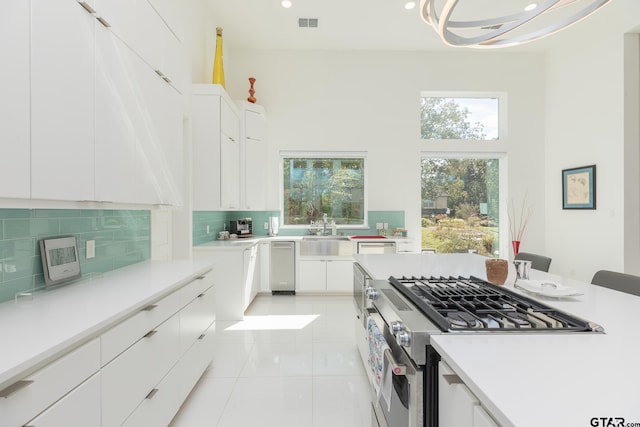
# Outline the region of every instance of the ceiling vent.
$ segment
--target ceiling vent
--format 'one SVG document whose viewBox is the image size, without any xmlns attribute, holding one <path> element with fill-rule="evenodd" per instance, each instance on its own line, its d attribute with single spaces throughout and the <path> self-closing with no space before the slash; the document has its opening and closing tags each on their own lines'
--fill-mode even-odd
<svg viewBox="0 0 640 427">
<path fill-rule="evenodd" d="M 298 21 L 298 26 L 301 28 L 317 28 L 318 26 L 318 19 L 316 18 L 299 18 Z"/>
</svg>

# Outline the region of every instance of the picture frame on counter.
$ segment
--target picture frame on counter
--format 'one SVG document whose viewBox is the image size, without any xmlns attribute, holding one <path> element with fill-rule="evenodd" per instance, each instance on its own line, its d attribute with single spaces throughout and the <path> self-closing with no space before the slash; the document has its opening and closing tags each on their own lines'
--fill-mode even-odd
<svg viewBox="0 0 640 427">
<path fill-rule="evenodd" d="M 585 166 L 567 169 L 562 170 L 562 209 L 596 209 L 596 165 Z"/>
</svg>

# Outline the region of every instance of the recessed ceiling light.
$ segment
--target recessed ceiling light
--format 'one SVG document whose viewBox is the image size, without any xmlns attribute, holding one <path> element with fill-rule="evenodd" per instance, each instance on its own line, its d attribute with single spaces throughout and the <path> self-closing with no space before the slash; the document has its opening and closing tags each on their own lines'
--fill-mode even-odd
<svg viewBox="0 0 640 427">
<path fill-rule="evenodd" d="M 292 2 L 289 0 L 284 0 L 281 2 L 281 6 L 285 8 L 290 8 L 292 6 Z"/>
<path fill-rule="evenodd" d="M 537 3 L 532 3 L 528 5 L 523 9 L 526 11 L 531 11 L 537 8 Z"/>
<path fill-rule="evenodd" d="M 416 5 L 417 4 L 413 1 L 407 1 L 405 4 L 405 9 L 410 10 L 414 9 Z"/>
</svg>

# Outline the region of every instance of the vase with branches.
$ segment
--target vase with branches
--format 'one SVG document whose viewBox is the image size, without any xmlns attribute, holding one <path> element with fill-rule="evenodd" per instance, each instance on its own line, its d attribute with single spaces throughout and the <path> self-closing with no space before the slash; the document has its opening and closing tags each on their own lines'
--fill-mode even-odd
<svg viewBox="0 0 640 427">
<path fill-rule="evenodd" d="M 518 254 L 521 240 L 524 234 L 527 225 L 533 211 L 533 207 L 527 203 L 527 193 L 525 193 L 519 213 L 517 213 L 513 200 L 512 199 L 510 209 L 508 209 L 509 228 L 514 256 Z"/>
</svg>

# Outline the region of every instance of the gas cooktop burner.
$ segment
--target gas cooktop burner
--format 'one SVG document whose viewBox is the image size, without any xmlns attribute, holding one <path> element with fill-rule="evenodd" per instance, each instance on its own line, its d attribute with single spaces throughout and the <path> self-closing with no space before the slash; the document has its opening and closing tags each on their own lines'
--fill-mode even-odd
<svg viewBox="0 0 640 427">
<path fill-rule="evenodd" d="M 515 332 L 536 331 L 603 331 L 600 326 L 580 319 L 527 297 L 474 277 L 404 277 L 400 278 L 390 277 L 389 282 L 415 305 L 420 311 L 434 322 L 444 331 L 511 331 Z"/>
</svg>

